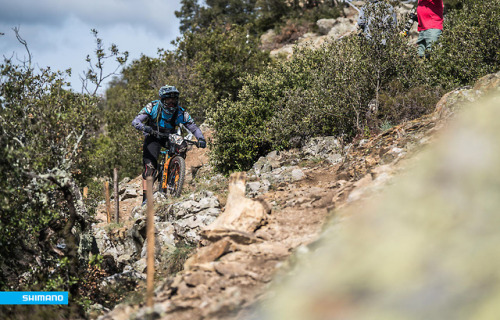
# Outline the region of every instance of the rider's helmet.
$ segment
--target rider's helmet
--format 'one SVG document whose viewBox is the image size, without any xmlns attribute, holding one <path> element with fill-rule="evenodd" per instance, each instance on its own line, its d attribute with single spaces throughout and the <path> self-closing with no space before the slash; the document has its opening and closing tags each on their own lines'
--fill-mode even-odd
<svg viewBox="0 0 500 320">
<path fill-rule="evenodd" d="M 174 111 L 178 104 L 179 92 L 176 88 L 177 87 L 173 86 L 165 85 L 160 88 L 159 93 L 159 97 L 162 104 L 166 109 L 167 111 L 172 112 Z M 166 100 L 172 98 L 174 99 L 168 103 Z"/>
</svg>

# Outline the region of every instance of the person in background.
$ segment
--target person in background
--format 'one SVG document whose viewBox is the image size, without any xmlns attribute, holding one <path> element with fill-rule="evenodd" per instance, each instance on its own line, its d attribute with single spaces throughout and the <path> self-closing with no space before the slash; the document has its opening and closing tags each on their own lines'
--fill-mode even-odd
<svg viewBox="0 0 500 320">
<path fill-rule="evenodd" d="M 418 0 L 417 10 L 418 28 L 419 35 L 417 42 L 417 52 L 420 57 L 428 57 L 432 44 L 436 42 L 442 33 L 443 27 L 443 15 L 444 7 L 443 0 Z"/>
</svg>

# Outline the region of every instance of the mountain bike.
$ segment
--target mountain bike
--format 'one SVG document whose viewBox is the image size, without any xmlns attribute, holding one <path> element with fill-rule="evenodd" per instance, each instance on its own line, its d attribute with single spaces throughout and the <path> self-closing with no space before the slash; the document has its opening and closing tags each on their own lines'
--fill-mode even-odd
<svg viewBox="0 0 500 320">
<path fill-rule="evenodd" d="M 185 137 L 181 135 L 180 130 L 175 134 L 165 134 L 157 132 L 152 133 L 159 138 L 165 138 L 168 142 L 165 150 L 160 151 L 158 163 L 156 180 L 158 191 L 173 197 L 178 197 L 181 195 L 186 173 L 186 167 L 185 160 L 187 151 L 191 150 L 193 144 L 199 147 L 198 141 L 191 141 L 192 133 Z"/>
</svg>

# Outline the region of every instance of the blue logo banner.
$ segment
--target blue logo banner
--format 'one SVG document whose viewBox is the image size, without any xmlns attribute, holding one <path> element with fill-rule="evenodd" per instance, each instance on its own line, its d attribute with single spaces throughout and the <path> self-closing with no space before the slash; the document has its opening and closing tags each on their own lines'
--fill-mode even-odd
<svg viewBox="0 0 500 320">
<path fill-rule="evenodd" d="M 22 292 L 18 291 L 16 292 L 0 292 L 0 305 L 64 305 L 68 305 L 68 292 L 27 292 Z"/>
</svg>

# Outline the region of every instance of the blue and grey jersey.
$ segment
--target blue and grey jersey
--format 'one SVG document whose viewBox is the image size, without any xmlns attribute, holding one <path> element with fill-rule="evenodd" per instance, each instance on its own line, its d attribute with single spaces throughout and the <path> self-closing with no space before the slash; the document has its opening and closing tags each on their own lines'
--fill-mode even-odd
<svg viewBox="0 0 500 320">
<path fill-rule="evenodd" d="M 161 103 L 158 99 L 149 103 L 143 108 L 132 122 L 132 125 L 137 129 L 143 131 L 146 125 L 152 127 L 154 131 L 158 130 L 163 133 L 171 133 L 175 132 L 175 128 L 180 124 L 183 124 L 188 130 L 194 134 L 197 139 L 205 139 L 200 129 L 197 127 L 192 118 L 187 111 L 180 106 L 177 106 L 177 110 L 170 112 L 161 106 Z M 171 119 L 176 116 L 175 120 Z"/>
</svg>

